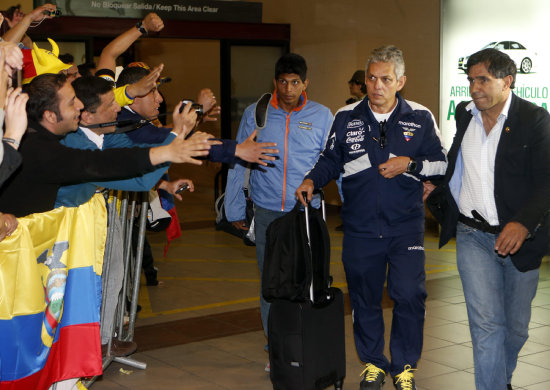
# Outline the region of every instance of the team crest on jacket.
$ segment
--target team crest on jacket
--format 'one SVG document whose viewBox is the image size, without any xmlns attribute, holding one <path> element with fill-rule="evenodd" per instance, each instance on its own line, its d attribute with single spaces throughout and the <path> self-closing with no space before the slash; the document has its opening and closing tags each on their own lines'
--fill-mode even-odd
<svg viewBox="0 0 550 390">
<path fill-rule="evenodd" d="M 403 134 L 404 137 L 407 142 L 411 140 L 414 135 L 414 133 L 409 131 L 404 131 Z"/>
<path fill-rule="evenodd" d="M 399 121 L 398 124 L 402 126 L 404 139 L 408 142 L 412 139 L 415 134 L 415 131 L 418 129 L 422 126 L 418 124 L 413 122 L 409 122 Z"/>
</svg>

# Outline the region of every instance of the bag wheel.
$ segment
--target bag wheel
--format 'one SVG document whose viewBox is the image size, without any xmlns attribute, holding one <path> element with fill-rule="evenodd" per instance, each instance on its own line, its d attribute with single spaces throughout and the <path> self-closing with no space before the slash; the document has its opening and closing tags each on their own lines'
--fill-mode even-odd
<svg viewBox="0 0 550 390">
<path fill-rule="evenodd" d="M 343 388 L 343 379 L 339 379 L 341 380 L 337 380 L 334 385 L 335 390 L 342 390 Z"/>
</svg>

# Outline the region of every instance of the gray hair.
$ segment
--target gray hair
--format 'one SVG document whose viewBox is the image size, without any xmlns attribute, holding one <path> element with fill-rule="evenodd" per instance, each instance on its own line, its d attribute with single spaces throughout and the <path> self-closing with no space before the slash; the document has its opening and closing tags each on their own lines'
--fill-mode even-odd
<svg viewBox="0 0 550 390">
<path fill-rule="evenodd" d="M 387 45 L 375 49 L 372 51 L 367 61 L 366 70 L 368 70 L 370 64 L 373 63 L 385 62 L 394 64 L 397 79 L 400 79 L 405 73 L 405 65 L 402 51 L 395 46 L 391 45 Z"/>
</svg>

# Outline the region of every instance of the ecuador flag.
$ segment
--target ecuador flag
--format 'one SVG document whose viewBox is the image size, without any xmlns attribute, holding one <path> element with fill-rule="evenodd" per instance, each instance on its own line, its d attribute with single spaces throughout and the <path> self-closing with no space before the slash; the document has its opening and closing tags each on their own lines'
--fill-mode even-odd
<svg viewBox="0 0 550 390">
<path fill-rule="evenodd" d="M 52 383 L 67 379 L 100 375 L 102 371 L 101 347 L 100 343 L 98 298 L 101 293 L 98 289 L 105 244 L 107 220 L 104 198 L 98 194 L 87 203 L 77 208 L 58 208 L 51 211 L 18 219 L 19 225 L 15 232 L 0 243 L 0 390 L 15 389 L 47 390 Z"/>
</svg>

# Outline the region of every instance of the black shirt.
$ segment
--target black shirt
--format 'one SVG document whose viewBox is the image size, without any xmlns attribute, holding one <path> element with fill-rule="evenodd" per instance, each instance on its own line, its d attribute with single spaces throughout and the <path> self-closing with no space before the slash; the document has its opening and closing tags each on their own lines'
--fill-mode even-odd
<svg viewBox="0 0 550 390">
<path fill-rule="evenodd" d="M 149 148 L 133 148 L 111 149 L 102 151 L 73 149 L 63 145 L 59 142 L 63 137 L 52 133 L 37 123 L 29 123 L 29 127 L 22 140 L 19 151 L 23 159 L 21 166 L 16 170 L 0 189 L 0 212 L 13 214 L 18 218 L 32 213 L 43 212 L 53 209 L 59 186 L 99 180 L 112 180 L 128 178 L 153 169 L 149 156 Z"/>
</svg>

